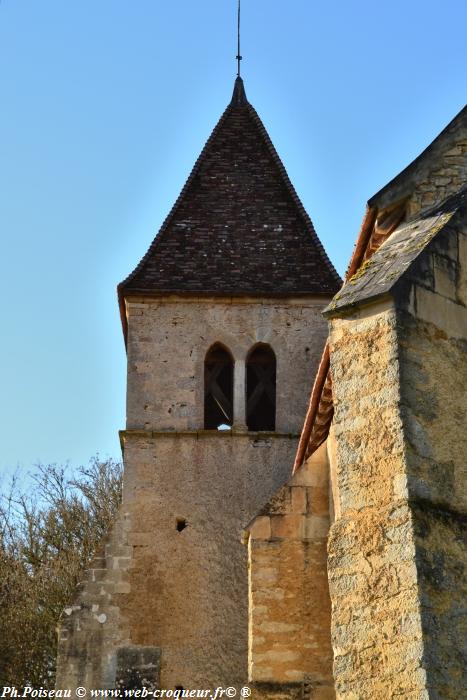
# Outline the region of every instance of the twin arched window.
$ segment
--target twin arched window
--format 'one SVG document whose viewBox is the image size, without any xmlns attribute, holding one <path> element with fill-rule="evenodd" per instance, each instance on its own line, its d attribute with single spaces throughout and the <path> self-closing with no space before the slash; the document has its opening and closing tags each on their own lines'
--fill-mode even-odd
<svg viewBox="0 0 467 700">
<path fill-rule="evenodd" d="M 276 358 L 272 349 L 267 344 L 257 344 L 248 354 L 246 362 L 246 385 L 245 389 L 246 407 L 246 421 L 249 431 L 275 430 L 276 394 Z M 234 419 L 234 400 L 233 396 L 234 364 L 233 356 L 222 344 L 217 343 L 210 348 L 205 358 L 204 425 L 205 429 L 216 429 L 221 426 L 232 427 Z"/>
</svg>

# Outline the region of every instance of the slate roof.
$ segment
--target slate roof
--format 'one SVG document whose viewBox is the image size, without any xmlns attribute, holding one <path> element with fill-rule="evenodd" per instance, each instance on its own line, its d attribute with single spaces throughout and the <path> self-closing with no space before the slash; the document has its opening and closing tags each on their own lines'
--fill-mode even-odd
<svg viewBox="0 0 467 700">
<path fill-rule="evenodd" d="M 364 302 L 375 301 L 391 292 L 395 286 L 433 239 L 449 225 L 457 214 L 467 209 L 467 186 L 457 193 L 410 222 L 395 226 L 396 221 L 403 218 L 403 204 L 393 209 L 385 219 L 389 225 L 384 236 L 382 230 L 378 231 L 378 216 L 374 209 L 368 208 L 354 251 L 344 285 L 323 313 L 328 318 Z M 312 390 L 308 409 L 293 468 L 294 474 L 303 463 L 327 438 L 332 421 L 334 412 L 328 343 L 326 343 Z"/>
<path fill-rule="evenodd" d="M 449 146 L 467 138 L 467 106 L 465 106 L 422 153 L 368 201 L 365 215 L 346 274 L 344 287 L 335 297 L 325 312 L 328 316 L 333 311 L 387 293 L 410 265 L 410 255 L 415 254 L 425 235 L 428 242 L 451 218 L 449 207 L 464 206 L 456 197 L 465 197 L 465 189 L 439 206 L 432 209 L 432 213 L 440 212 L 443 206 L 443 216 L 434 221 L 425 220 L 426 215 L 420 216 L 419 229 L 400 225 L 406 215 L 406 206 L 418 182 L 429 175 L 431 164 L 438 159 Z M 294 474 L 303 463 L 327 438 L 333 417 L 332 378 L 330 372 L 329 346 L 326 344 L 312 390 L 310 400 L 293 467 Z M 385 242 L 387 246 L 377 259 L 373 257 Z M 397 244 L 397 254 L 402 254 L 399 262 L 395 257 Z M 394 239 L 396 230 L 400 234 Z"/>
<path fill-rule="evenodd" d="M 435 207 L 431 211 L 423 213 L 419 218 L 398 227 L 373 255 L 358 270 L 345 284 L 329 305 L 323 312 L 325 316 L 332 316 L 363 302 L 374 301 L 390 292 L 399 280 L 434 237 L 446 227 L 457 211 L 467 205 L 467 187 Z"/>
<path fill-rule="evenodd" d="M 329 344 L 326 342 L 312 390 L 303 428 L 301 434 L 293 468 L 293 474 L 303 463 L 327 438 L 333 417 L 334 411 L 330 365 Z M 393 233 L 404 219 L 406 211 L 406 202 L 402 201 L 388 210 L 380 212 L 375 208 L 368 207 L 351 258 L 346 274 L 346 283 L 373 255 L 380 247 Z"/>
<path fill-rule="evenodd" d="M 341 281 L 325 252 L 258 115 L 247 100 L 241 78 L 237 78 L 232 99 L 206 144 L 173 208 L 138 266 L 118 287 L 120 300 L 129 295 L 150 295 L 166 293 L 229 295 L 281 296 L 309 294 L 333 296 L 339 288 Z"/>
</svg>

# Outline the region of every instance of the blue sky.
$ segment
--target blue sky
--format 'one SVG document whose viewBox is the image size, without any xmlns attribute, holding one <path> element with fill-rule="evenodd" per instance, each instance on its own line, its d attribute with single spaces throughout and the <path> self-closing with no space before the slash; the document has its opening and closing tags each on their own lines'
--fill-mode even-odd
<svg viewBox="0 0 467 700">
<path fill-rule="evenodd" d="M 70 462 L 71 467 L 87 462 L 92 453 L 119 457 L 118 431 L 125 423 L 125 358 L 115 288 L 141 258 L 176 198 L 194 162 L 231 95 L 235 75 L 236 33 L 236 0 L 0 0 L 0 205 L 2 330 L 0 348 L 0 468 L 28 467 L 36 462 Z M 413 159 L 462 108 L 466 100 L 467 53 L 465 37 L 467 10 L 466 0 L 372 2 L 359 0 L 318 3 L 307 0 L 242 0 L 242 71 L 248 97 L 259 113 L 334 264 L 343 274 L 363 215 L 366 200 Z"/>
</svg>

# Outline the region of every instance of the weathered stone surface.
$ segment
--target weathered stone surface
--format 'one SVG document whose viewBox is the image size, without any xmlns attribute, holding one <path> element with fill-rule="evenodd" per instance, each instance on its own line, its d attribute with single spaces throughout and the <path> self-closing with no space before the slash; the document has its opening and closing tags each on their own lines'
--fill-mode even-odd
<svg viewBox="0 0 467 700">
<path fill-rule="evenodd" d="M 156 647 L 161 649 L 160 682 L 162 687 L 202 688 L 245 684 L 247 677 L 248 611 L 247 550 L 241 541 L 242 529 L 288 478 L 305 409 L 309 383 L 326 335 L 326 324 L 319 314 L 326 300 L 179 299 L 171 298 L 128 303 L 128 429 L 122 433 L 125 463 L 123 501 L 117 521 L 98 563 L 94 564 L 70 615 L 63 617 L 57 682 L 62 686 L 114 687 L 119 647 Z M 203 430 L 204 356 L 216 341 L 228 347 L 236 361 L 243 362 L 252 346 L 259 341 L 270 344 L 277 357 L 277 430 L 272 433 Z M 258 523 L 257 536 L 269 536 L 271 525 L 269 518 Z"/>
<path fill-rule="evenodd" d="M 465 417 L 467 413 L 467 396 L 463 388 L 467 386 L 467 310 L 461 300 L 459 292 L 467 278 L 467 265 L 461 254 L 462 240 L 467 230 L 467 214 L 464 220 L 445 237 L 436 239 L 428 252 L 435 270 L 440 260 L 445 260 L 445 269 L 451 270 L 452 289 L 446 290 L 446 283 L 435 274 L 434 280 L 424 277 L 420 269 L 415 269 L 407 282 L 412 284 L 411 292 L 397 299 L 401 376 L 401 415 L 404 429 L 408 495 L 412 513 L 423 639 L 424 659 L 430 696 L 453 700 L 463 696 L 467 688 L 467 554 L 466 550 L 467 496 L 467 432 L 465 428 Z M 453 307 L 453 313 L 439 313 L 442 303 Z"/>
<path fill-rule="evenodd" d="M 151 692 L 160 687 L 159 682 L 161 649 L 154 647 L 148 647 L 130 646 L 117 649 L 116 687 L 122 691 L 136 689 L 145 688 Z"/>
<path fill-rule="evenodd" d="M 253 700 L 335 700 L 335 694 L 334 688 L 330 685 L 321 685 L 317 683 L 309 682 L 285 683 L 255 682 L 250 684 Z"/>
<path fill-rule="evenodd" d="M 447 150 L 441 159 L 433 161 L 418 183 L 410 200 L 409 209 L 409 217 L 412 218 L 435 203 L 441 201 L 463 187 L 467 180 L 467 133 L 464 133 L 463 140 L 459 140 L 455 148 L 457 154 L 453 155 L 453 149 Z M 452 135 L 456 137 L 457 133 Z"/>
<path fill-rule="evenodd" d="M 465 640 L 467 555 L 465 550 L 466 490 L 466 394 L 458 388 L 467 385 L 467 310 L 459 300 L 467 269 L 461 257 L 466 212 L 444 234 L 434 238 L 393 290 L 394 300 L 356 311 L 331 323 L 331 367 L 333 376 L 335 452 L 331 450 L 338 518 L 332 526 L 328 543 L 328 565 L 332 612 L 332 637 L 337 698 L 386 697 L 442 698 L 453 700 L 463 696 L 467 687 Z M 451 283 L 435 272 L 441 261 Z M 451 313 L 442 313 L 448 303 L 454 307 Z"/>
<path fill-rule="evenodd" d="M 426 259 L 422 254 L 423 250 L 429 247 L 433 239 L 449 239 L 454 224 L 462 215 L 463 210 L 467 205 L 467 187 L 442 204 L 407 224 L 401 224 L 392 234 L 346 283 L 325 311 L 325 315 L 335 315 L 336 311 L 341 311 L 366 303 L 371 303 L 388 295 L 397 293 L 396 287 L 419 258 Z M 456 302 L 456 290 L 457 270 L 455 265 L 445 254 L 435 255 L 429 270 L 424 270 L 424 274 L 432 279 L 434 273 L 438 293 Z"/>
<path fill-rule="evenodd" d="M 154 438 L 128 432 L 125 437 L 125 472 L 124 498 L 119 519 L 107 545 L 107 565 L 95 589 L 86 584 L 70 620 L 69 643 L 63 646 L 58 678 L 68 679 L 73 665 L 77 684 L 85 678 L 89 687 L 113 687 L 115 671 L 114 655 L 117 646 L 131 644 L 160 647 L 162 651 L 161 687 L 202 687 L 245 682 L 247 673 L 247 552 L 240 540 L 241 528 L 287 477 L 297 443 L 296 438 L 276 436 L 271 439 L 269 447 L 258 450 L 254 445 L 255 437 L 248 434 L 226 435 L 206 434 L 202 439 L 195 433 L 190 435 L 162 434 Z M 115 547 L 130 545 L 131 557 L 114 556 Z M 187 526 L 181 531 L 177 531 L 177 519 L 183 519 Z M 88 605 L 100 605 L 95 613 L 86 612 Z M 98 621 L 99 613 L 107 616 L 102 625 Z M 126 531 L 120 526 L 121 520 L 128 525 Z"/>
<path fill-rule="evenodd" d="M 376 308 L 373 314 L 356 312 L 350 318 L 333 320 L 331 327 L 331 364 L 335 396 L 336 482 L 340 516 L 331 527 L 328 545 L 328 567 L 332 612 L 332 640 L 334 652 L 334 672 L 337 698 L 394 697 L 400 692 L 424 692 L 425 684 L 422 663 L 421 630 L 411 513 L 400 485 L 404 480 L 404 445 L 399 407 L 399 375 L 396 314 L 393 305 Z"/>
<path fill-rule="evenodd" d="M 368 204 L 381 210 L 393 204 L 407 199 L 408 203 L 407 215 L 409 220 L 417 216 L 422 212 L 458 191 L 467 183 L 467 107 L 464 107 L 459 113 L 423 152 L 398 175 L 369 200 Z"/>
<path fill-rule="evenodd" d="M 325 445 L 297 472 L 261 510 L 261 514 L 250 525 L 249 552 L 249 679 L 255 683 L 254 696 L 260 698 L 333 698 L 332 655 L 330 640 L 330 605 L 326 567 L 326 540 L 329 527 L 328 468 Z M 326 493 L 325 508 L 322 494 Z"/>
<path fill-rule="evenodd" d="M 204 362 L 207 351 L 216 342 L 221 342 L 229 349 L 235 361 L 245 361 L 248 353 L 257 342 L 269 343 L 277 356 L 277 393 L 276 430 L 284 433 L 301 431 L 311 379 L 317 366 L 317 360 L 324 344 L 327 331 L 321 312 L 327 302 L 323 299 L 286 300 L 256 299 L 223 299 L 219 298 L 193 299 L 170 297 L 145 303 L 129 302 L 127 306 L 130 329 L 128 349 L 127 428 L 143 428 L 149 430 L 198 430 L 203 427 L 204 386 L 203 382 Z"/>
</svg>

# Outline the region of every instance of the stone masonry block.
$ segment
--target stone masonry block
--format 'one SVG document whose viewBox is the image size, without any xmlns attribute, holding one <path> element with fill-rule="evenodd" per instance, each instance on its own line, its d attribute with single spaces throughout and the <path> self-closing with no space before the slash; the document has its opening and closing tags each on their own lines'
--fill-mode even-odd
<svg viewBox="0 0 467 700">
<path fill-rule="evenodd" d="M 326 445 L 324 442 L 306 461 L 293 477 L 292 484 L 294 486 L 323 486 L 327 484 L 328 477 L 327 468 L 327 460 Z"/>
<path fill-rule="evenodd" d="M 116 687 L 123 690 L 137 689 L 145 687 L 149 690 L 154 690 L 159 688 L 159 684 L 161 653 L 160 648 L 147 646 L 128 646 L 119 648 L 117 652 Z"/>
<path fill-rule="evenodd" d="M 304 518 L 304 538 L 309 539 L 319 539 L 326 538 L 329 530 L 330 523 L 329 516 L 317 516 L 313 515 Z"/>
<path fill-rule="evenodd" d="M 303 538 L 304 532 L 304 526 L 305 516 L 298 514 L 287 514 L 289 515 L 277 516 L 271 516 L 271 533 L 273 538 L 289 538 L 294 540 Z"/>
<path fill-rule="evenodd" d="M 154 537 L 152 533 L 146 532 L 133 532 L 128 534 L 128 541 L 130 545 L 143 546 L 148 546 L 151 544 Z"/>
<path fill-rule="evenodd" d="M 291 495 L 292 509 L 293 513 L 298 513 L 303 514 L 307 512 L 307 493 L 305 487 L 297 486 L 291 487 Z"/>
<path fill-rule="evenodd" d="M 271 538 L 271 527 L 270 518 L 267 516 L 258 516 L 255 520 L 250 530 L 250 535 L 252 539 L 262 539 L 266 540 Z"/>
<path fill-rule="evenodd" d="M 447 297 L 456 302 L 456 288 L 457 272 L 455 264 L 450 260 L 442 256 L 434 256 L 434 267 L 435 289 L 437 293 Z"/>
</svg>

